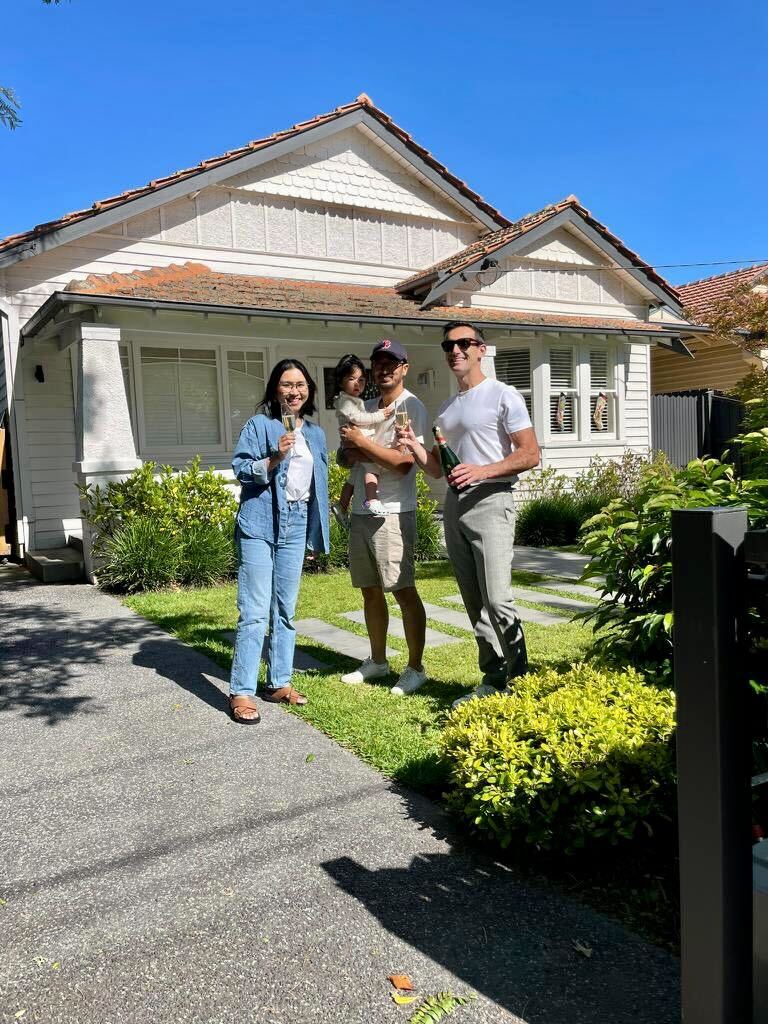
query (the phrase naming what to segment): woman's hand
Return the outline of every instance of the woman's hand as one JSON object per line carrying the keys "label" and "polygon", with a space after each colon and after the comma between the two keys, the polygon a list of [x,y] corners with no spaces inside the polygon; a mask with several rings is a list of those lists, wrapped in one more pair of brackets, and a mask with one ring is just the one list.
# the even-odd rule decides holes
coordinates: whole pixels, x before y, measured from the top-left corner
{"label": "woman's hand", "polygon": [[384,416],[388,418],[394,415],[397,403],[394,402],[389,405],[384,407],[382,410]]}
{"label": "woman's hand", "polygon": [[272,457],[278,462],[282,462],[290,453],[295,441],[295,434],[292,432],[287,432],[280,436],[278,442],[278,449]]}

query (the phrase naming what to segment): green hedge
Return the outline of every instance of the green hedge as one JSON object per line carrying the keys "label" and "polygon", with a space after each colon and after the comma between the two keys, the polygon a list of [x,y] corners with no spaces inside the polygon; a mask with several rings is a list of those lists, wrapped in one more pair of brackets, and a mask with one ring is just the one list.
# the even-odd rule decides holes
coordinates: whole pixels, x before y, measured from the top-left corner
{"label": "green hedge", "polygon": [[631,838],[641,830],[651,834],[658,822],[670,816],[674,800],[674,696],[672,690],[650,687],[632,670],[605,673],[582,663],[561,674],[551,670],[515,679],[515,693],[464,702],[451,713],[440,744],[450,772],[451,788],[446,797],[451,808],[473,828],[507,846],[516,840],[539,848],[569,853],[594,844],[614,844]]}
{"label": "green hedge", "polygon": [[177,474],[170,466],[158,467],[152,462],[145,463],[124,480],[109,482],[104,488],[95,485],[80,491],[85,516],[93,531],[93,550],[99,584],[118,591],[133,592],[177,584],[209,586],[231,575],[235,566],[234,529],[237,501],[220,476],[213,469],[201,470],[198,457]]}

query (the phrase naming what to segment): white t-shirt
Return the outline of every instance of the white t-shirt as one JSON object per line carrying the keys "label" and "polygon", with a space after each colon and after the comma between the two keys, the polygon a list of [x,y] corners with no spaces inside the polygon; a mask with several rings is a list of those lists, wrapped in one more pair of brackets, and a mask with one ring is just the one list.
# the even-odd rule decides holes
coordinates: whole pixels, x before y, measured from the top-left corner
{"label": "white t-shirt", "polygon": [[301,428],[297,428],[294,435],[295,439],[293,448],[287,459],[286,499],[290,501],[308,501],[310,495],[313,471],[313,457]]}
{"label": "white t-shirt", "polygon": [[[498,462],[510,455],[513,449],[509,435],[532,426],[529,414],[523,398],[515,388],[492,378],[487,378],[465,392],[460,392],[445,401],[438,411],[437,422],[448,444],[464,464],[486,465]],[[518,476],[514,475],[496,478],[488,483],[517,482]]]}
{"label": "white t-shirt", "polygon": [[[416,477],[417,469],[415,463],[405,475],[377,465],[379,499],[382,503],[386,513],[391,514],[415,510],[417,505],[416,494]],[[416,436],[422,444],[428,432],[428,413],[423,403],[409,391],[404,390],[396,402],[399,409],[405,408]],[[381,447],[392,447],[395,435],[395,424],[396,416],[392,416],[379,425],[372,440]],[[363,473],[355,472],[353,476],[354,482],[354,495],[351,510],[353,514],[363,514],[362,506],[365,496]],[[375,411],[380,407],[378,398],[367,400],[365,406],[367,411]]]}

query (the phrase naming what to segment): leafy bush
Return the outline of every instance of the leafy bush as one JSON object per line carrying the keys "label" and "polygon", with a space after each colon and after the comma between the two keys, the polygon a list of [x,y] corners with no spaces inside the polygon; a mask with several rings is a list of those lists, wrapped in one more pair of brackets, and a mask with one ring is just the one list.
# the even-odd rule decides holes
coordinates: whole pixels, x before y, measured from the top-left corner
{"label": "leafy bush", "polygon": [[592,557],[586,576],[604,576],[606,593],[594,612],[585,613],[602,631],[595,640],[595,649],[610,664],[632,664],[665,678],[671,671],[672,635],[673,624],[671,574],[671,513],[673,509],[745,504],[753,526],[768,525],[768,486],[764,480],[742,480],[737,477],[734,468],[716,459],[693,460],[684,468],[670,473],[667,467],[649,467],[643,476],[640,487],[630,499],[617,498],[586,524],[581,548]]}
{"label": "leafy bush", "polygon": [[633,837],[641,828],[652,834],[658,822],[668,817],[674,804],[674,696],[671,690],[649,687],[636,671],[602,672],[582,663],[563,674],[550,670],[516,679],[514,693],[465,702],[452,712],[441,740],[441,751],[449,766],[452,787],[446,797],[451,808],[478,831],[494,837],[503,847],[518,839],[542,849],[557,849],[569,853],[594,844],[614,844]]}
{"label": "leafy bush", "polygon": [[574,477],[569,477],[550,466],[526,479],[526,499],[518,508],[516,519],[516,538],[518,543],[538,547],[572,545],[576,543],[583,524],[617,497],[631,498],[636,492],[648,467],[655,467],[661,472],[671,474],[672,470],[663,454],[651,458],[626,450],[619,461],[601,459],[598,455],[592,458],[586,470]]}
{"label": "leafy bush", "polygon": [[[220,476],[212,469],[202,470],[197,456],[185,469],[177,473],[169,466],[158,467],[152,462],[145,463],[124,480],[80,489],[84,513],[93,531],[93,551],[100,583],[111,588],[133,591],[177,583],[204,585],[218,581],[232,572],[234,564],[234,525],[237,501]],[[147,569],[140,567],[143,558]]]}
{"label": "leafy bush", "polygon": [[180,549],[176,540],[158,528],[156,522],[144,514],[125,520],[111,536],[105,537],[102,545],[103,562],[98,572],[98,579],[101,586],[130,593],[172,585],[178,581],[180,562]]}

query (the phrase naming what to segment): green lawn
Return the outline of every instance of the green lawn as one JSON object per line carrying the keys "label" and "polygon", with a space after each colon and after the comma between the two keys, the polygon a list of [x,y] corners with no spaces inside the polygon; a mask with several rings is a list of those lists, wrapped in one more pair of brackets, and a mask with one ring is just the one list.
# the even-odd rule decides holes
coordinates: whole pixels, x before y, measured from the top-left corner
{"label": "green lawn", "polygon": [[[462,637],[463,643],[427,650],[424,663],[431,680],[415,695],[395,698],[388,692],[397,675],[378,685],[345,686],[338,677],[356,663],[313,643],[301,645],[329,664],[329,669],[298,675],[296,685],[311,698],[307,707],[291,709],[384,774],[439,799],[447,774],[437,755],[437,742],[445,715],[453,700],[479,682],[476,644],[471,634],[431,621],[433,627]],[[582,857],[562,858],[522,848],[491,852],[513,863],[517,869],[547,884],[554,884],[671,949],[677,942],[677,887],[674,874],[674,837],[656,837],[650,842],[592,852]],[[223,635],[236,627],[235,586],[231,584],[208,589],[150,592],[125,599],[130,607],[227,669],[231,665],[232,645]],[[332,575],[304,575],[296,618],[317,617],[365,636],[364,628],[342,617],[341,613],[362,608],[360,593],[351,587],[347,571]],[[566,666],[585,657],[592,634],[591,627],[564,619],[561,626],[524,625],[532,669]],[[449,562],[422,563],[417,570],[418,589],[426,602],[453,607],[443,599],[458,592]],[[391,661],[396,674],[405,664],[405,643],[392,636],[387,642],[400,653]],[[531,573],[514,573],[513,580],[522,586],[542,586],[541,577]]]}
{"label": "green lawn", "polygon": [[[356,663],[312,642],[299,642],[311,653],[330,664],[328,669],[297,676],[296,685],[311,698],[308,705],[294,711],[385,774],[415,788],[429,790],[439,785],[446,775],[436,756],[436,743],[443,717],[453,700],[479,682],[476,644],[471,634],[434,622],[428,623],[436,628],[463,638],[463,642],[426,650],[424,661],[430,680],[419,692],[405,698],[388,693],[397,673],[406,663],[406,643],[391,636],[388,643],[400,653],[391,662],[396,674],[379,685],[348,686],[340,682],[340,676]],[[138,595],[125,600],[131,608],[204,653],[226,669],[231,665],[232,644],[222,635],[236,627],[235,585],[227,585],[209,589],[160,591]],[[319,618],[364,636],[365,628],[350,622],[342,613],[362,608],[361,593],[351,587],[347,571],[329,575],[304,575],[296,618]],[[592,632],[589,627],[564,620],[562,626],[525,625],[531,667],[564,666],[583,657]],[[448,561],[421,564],[418,569],[418,588],[425,601],[451,608],[443,599],[458,592]],[[536,584],[541,578],[531,573],[516,573],[513,579],[521,585]]]}

